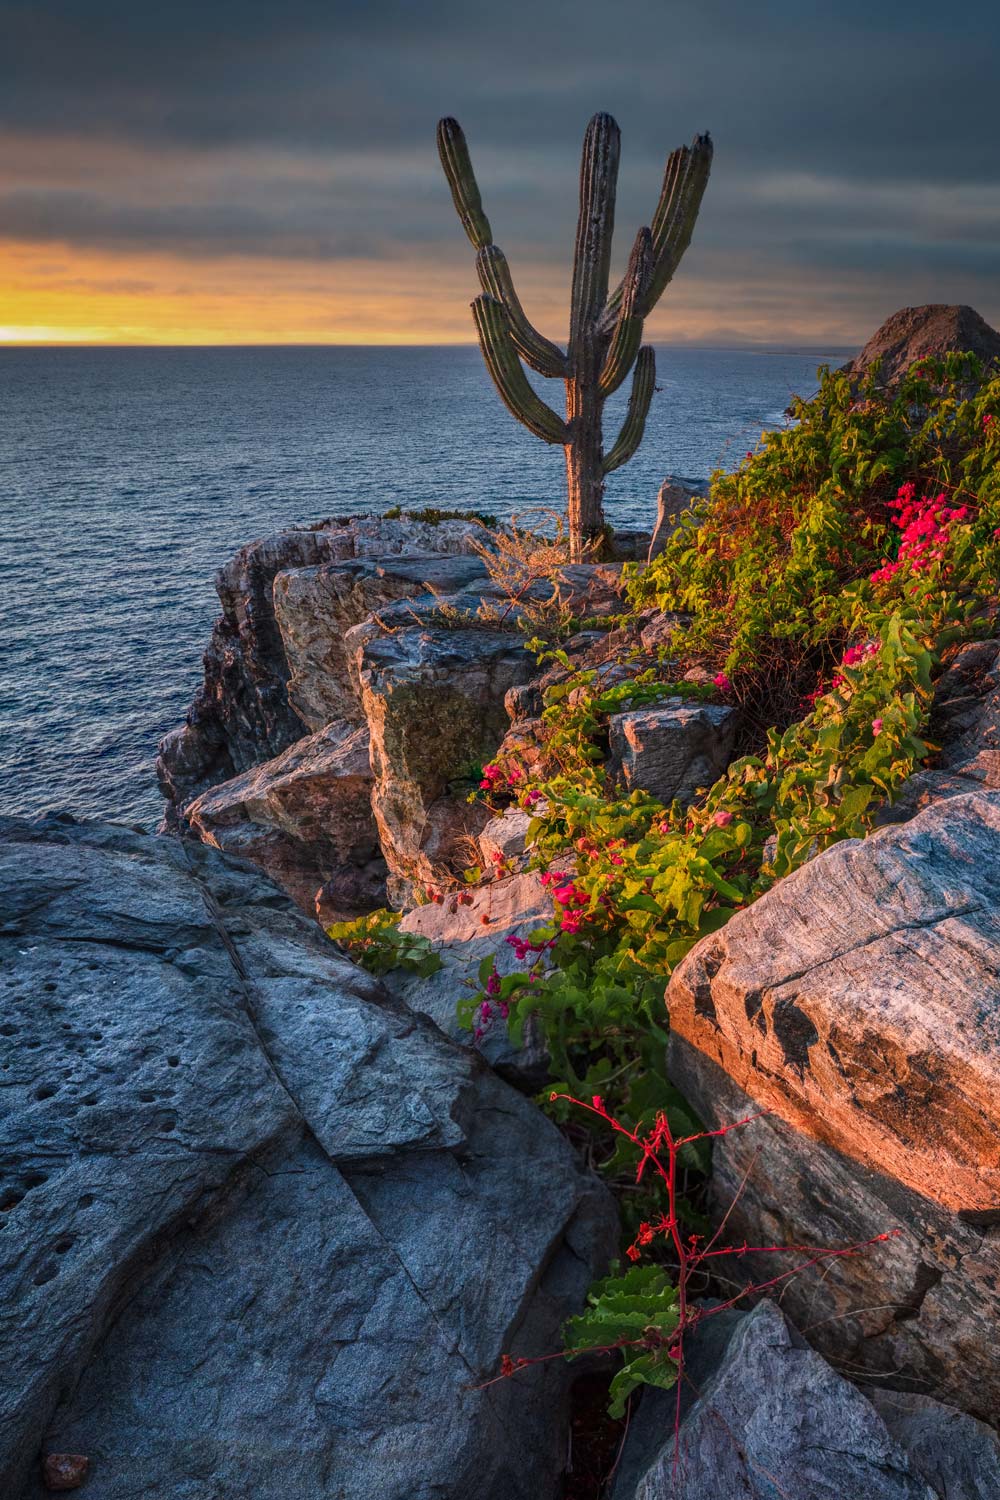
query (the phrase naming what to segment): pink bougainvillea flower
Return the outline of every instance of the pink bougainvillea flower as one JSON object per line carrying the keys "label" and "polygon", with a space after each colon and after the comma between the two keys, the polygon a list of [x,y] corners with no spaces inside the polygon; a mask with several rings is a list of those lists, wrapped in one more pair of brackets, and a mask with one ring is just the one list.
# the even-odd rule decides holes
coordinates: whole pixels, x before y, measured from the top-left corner
{"label": "pink bougainvillea flower", "polygon": [[871,727],[874,736],[878,736],[881,732],[883,725],[883,721],[881,717],[873,719]]}
{"label": "pink bougainvillea flower", "polygon": [[876,640],[869,640],[848,648],[844,654],[842,665],[849,667],[861,665],[869,658],[877,654],[881,648],[881,643]]}
{"label": "pink bougainvillea flower", "polygon": [[719,827],[725,827],[732,823],[733,819],[733,813],[725,810],[719,810],[713,816],[712,822]]}
{"label": "pink bougainvillea flower", "polygon": [[895,499],[889,502],[889,509],[895,513],[893,519],[901,534],[896,561],[887,561],[870,576],[870,581],[877,584],[889,581],[906,566],[914,573],[925,571],[935,562],[944,562],[946,545],[950,540],[949,526],[965,521],[971,513],[968,506],[948,507],[946,493],[916,499],[916,488],[911,482],[900,486]]}
{"label": "pink bougainvillea flower", "polygon": [[730,692],[732,689],[732,685],[727,675],[721,670],[713,679],[714,684],[721,692]]}

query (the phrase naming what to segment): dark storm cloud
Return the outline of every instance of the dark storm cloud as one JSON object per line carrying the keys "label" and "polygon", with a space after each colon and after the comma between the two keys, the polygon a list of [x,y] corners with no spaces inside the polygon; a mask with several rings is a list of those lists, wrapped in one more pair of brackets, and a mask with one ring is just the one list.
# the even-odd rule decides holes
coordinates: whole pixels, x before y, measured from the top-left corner
{"label": "dark storm cloud", "polygon": [[[579,139],[596,107],[615,112],[624,130],[619,222],[624,241],[651,214],[666,151],[698,130],[714,131],[717,160],[696,243],[707,264],[768,267],[833,266],[884,279],[899,265],[942,278],[942,298],[988,296],[1000,242],[996,99],[1000,22],[995,0],[945,8],[922,0],[812,5],[802,0],[510,0],[502,7],[469,0],[178,0],[167,7],[112,0],[35,0],[0,6],[0,135],[9,164],[0,198],[0,232],[8,237],[191,253],[315,257],[465,254],[434,155],[436,117],[454,112],[466,126],[497,239],[520,258],[562,266],[572,234]],[[84,182],[60,155],[65,141],[89,142],[100,169]],[[17,151],[31,145],[32,173],[16,172]]]}
{"label": "dark storm cloud", "polygon": [[191,255],[253,255],[322,261],[356,257],[377,258],[389,247],[380,247],[369,233],[334,229],[322,221],[310,225],[309,204],[294,225],[287,227],[262,209],[236,204],[199,205],[179,204],[130,206],[91,195],[65,191],[0,193],[0,217],[6,237],[38,243],[47,241],[123,251],[152,248]]}
{"label": "dark storm cloud", "polygon": [[923,0],[811,5],[801,0],[509,0],[503,7],[459,0],[284,0],[181,0],[168,6],[137,5],[134,0],[32,0],[0,6],[0,124],[205,145],[244,141],[352,149],[413,143],[446,111],[464,114],[484,144],[568,147],[597,106],[619,111],[639,155],[661,155],[666,137],[711,125],[728,147],[730,159],[888,175],[976,177],[994,166],[997,138],[995,98],[999,24],[994,0],[974,0],[946,9]]}

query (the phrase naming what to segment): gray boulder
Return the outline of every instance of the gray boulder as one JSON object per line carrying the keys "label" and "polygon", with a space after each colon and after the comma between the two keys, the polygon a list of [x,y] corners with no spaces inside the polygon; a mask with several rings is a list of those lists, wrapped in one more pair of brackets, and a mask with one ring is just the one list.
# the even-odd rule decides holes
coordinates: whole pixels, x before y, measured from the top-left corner
{"label": "gray boulder", "polygon": [[879,327],[856,358],[844,367],[845,372],[860,380],[875,362],[879,362],[879,383],[884,386],[894,386],[916,360],[930,356],[940,356],[952,351],[967,351],[975,354],[986,364],[1000,364],[1000,335],[969,305],[927,304],[898,310]]}
{"label": "gray boulder", "polygon": [[371,809],[372,779],[367,728],[338,721],[296,742],[279,756],[205,792],[188,805],[183,814],[183,828],[206,843],[257,864],[310,915],[315,915],[319,888],[324,887],[323,914],[328,923],[353,917],[384,903],[386,870]]}
{"label": "gray boulder", "polygon": [[904,1449],[915,1472],[919,1473],[940,1500],[993,1500],[1000,1495],[1000,1438],[993,1428],[926,1395],[898,1392],[876,1387],[866,1391],[894,1440]]}
{"label": "gray boulder", "polygon": [[904,822],[931,804],[983,788],[1000,789],[1000,657],[996,638],[967,643],[959,647],[935,686],[928,737],[942,747],[931,764],[908,779],[894,803],[881,809],[878,820],[881,825]]}
{"label": "gray boulder", "polygon": [[532,820],[530,813],[514,807],[508,807],[502,814],[488,821],[479,837],[478,843],[480,856],[484,870],[490,871],[494,865],[523,860],[527,852],[527,834]]}
{"label": "gray boulder", "polygon": [[487,819],[481,805],[470,805],[466,796],[475,783],[474,768],[495,753],[508,726],[504,703],[507,690],[523,678],[525,653],[521,634],[460,617],[452,623],[440,618],[431,629],[415,626],[385,632],[365,625],[350,633],[357,655],[363,709],[371,733],[371,763],[375,781],[372,804],[390,877],[390,901],[399,907],[411,903],[415,892],[436,882],[442,868],[468,865],[468,841],[478,835]]}
{"label": "gray boulder", "polygon": [[[289,661],[274,604],[274,583],[280,574],[354,559],[397,557],[400,553],[439,554],[474,553],[487,535],[479,523],[464,519],[435,523],[373,517],[338,517],[307,528],[290,529],[245,545],[216,575],[216,588],[222,609],[205,654],[203,683],[196,693],[184,725],[170,732],[160,744],[155,768],[165,802],[164,827],[174,829],[179,811],[199,793],[281,753],[302,736],[302,720],[288,699]],[[310,727],[352,715],[336,708]]]}
{"label": "gray boulder", "polygon": [[[975,1500],[997,1490],[940,1488],[929,1482],[906,1441],[894,1434],[871,1401],[806,1344],[774,1303],[765,1299],[748,1315],[721,1314],[722,1329],[714,1329],[712,1317],[702,1326],[709,1339],[691,1335],[690,1383],[682,1393],[682,1419],[677,1439],[674,1402],[644,1393],[614,1500],[828,1500],[959,1500]],[[996,1462],[975,1421],[930,1403],[952,1421],[951,1450],[961,1450],[967,1459]],[[940,1443],[924,1434],[924,1450],[936,1449]]]}
{"label": "gray boulder", "polygon": [[707,485],[699,481],[694,485],[669,475],[661,485],[657,499],[657,517],[646,558],[651,562],[663,552],[671,536],[678,526],[681,515],[690,507],[693,501],[702,497],[707,493]]}
{"label": "gray boulder", "polygon": [[218,1500],[329,1500],[556,1496],[565,1450],[567,1373],[559,1361],[482,1390],[504,1351],[527,1355],[557,1348],[558,1329],[610,1252],[614,1218],[606,1193],[579,1167],[564,1140],[528,1102],[353,966],[256,870],[205,847],[51,817],[0,823],[1,1064],[5,1088],[0,1199],[0,1493],[17,1500],[42,1495],[41,1457],[74,1453],[90,1459],[85,1493],[95,1500],[132,1500],[140,1493]]}
{"label": "gray boulder", "polygon": [[699,789],[709,787],[722,775],[732,758],[738,721],[737,711],[727,706],[690,702],[672,698],[661,708],[634,710],[611,716],[609,734],[613,773],[618,774],[628,790],[645,790],[668,807],[675,798],[685,805],[693,800]]}
{"label": "gray boulder", "polygon": [[409,555],[397,558],[354,558],[317,567],[284,570],[274,580],[274,611],[289,668],[288,695],[292,708],[309,729],[316,730],[338,718],[363,723],[357,680],[345,640],[347,631],[399,599],[424,597],[426,601],[488,580],[486,565],[480,557],[458,554],[446,555]]}
{"label": "gray boulder", "polygon": [[[667,992],[670,1075],[710,1128],[765,1110],[749,1127],[730,1133],[714,1156],[713,1189],[734,1238],[752,1244],[852,1244],[895,1231],[860,1254],[827,1261],[819,1274],[792,1278],[782,1303],[820,1349],[894,1385],[934,1394],[987,1419],[1000,1410],[1000,1360],[996,1337],[1000,1296],[1000,792],[980,791],[937,803],[904,825],[828,848],[696,946],[674,971]],[[749,1254],[747,1276],[766,1279],[772,1258]]]}

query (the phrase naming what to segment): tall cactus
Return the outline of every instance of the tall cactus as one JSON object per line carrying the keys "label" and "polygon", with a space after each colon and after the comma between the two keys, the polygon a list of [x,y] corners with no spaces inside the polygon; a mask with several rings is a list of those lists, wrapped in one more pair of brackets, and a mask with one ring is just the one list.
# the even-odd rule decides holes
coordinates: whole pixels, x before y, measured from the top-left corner
{"label": "tall cactus", "polygon": [[[471,305],[485,363],[505,404],[518,419],[543,441],[565,447],[569,524],[573,556],[579,559],[588,540],[602,532],[604,477],[632,457],[640,444],[655,384],[655,356],[651,346],[641,346],[644,321],[669,283],[690,241],[711,166],[712,144],[707,133],[671,153],[651,227],[639,229],[622,282],[608,294],[620,141],[619,127],[611,116],[601,112],[590,120],[584,140],[580,185],[580,205],[573,270],[569,343],[566,353],[531,326],[516,293],[505,256],[493,242],[462,128],[450,117],[438,122],[438,149],[462,225],[477,252],[476,267],[483,291]],[[602,422],[604,402],[622,383],[634,368],[631,394],[621,431],[609,451],[604,452]],[[520,361],[543,375],[566,381],[566,415],[563,419],[534,392]]]}

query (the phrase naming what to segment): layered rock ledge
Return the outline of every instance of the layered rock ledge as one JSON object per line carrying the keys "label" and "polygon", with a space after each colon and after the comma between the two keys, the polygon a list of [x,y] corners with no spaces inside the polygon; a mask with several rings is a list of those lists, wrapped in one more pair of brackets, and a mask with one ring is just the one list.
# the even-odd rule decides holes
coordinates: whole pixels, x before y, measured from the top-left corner
{"label": "layered rock ledge", "polygon": [[[479,765],[495,753],[510,727],[505,699],[532,674],[520,616],[552,591],[547,581],[531,586],[515,604],[491,578],[487,562],[492,535],[473,519],[431,523],[365,517],[326,521],[311,530],[282,533],[244,547],[216,578],[222,610],[205,657],[205,679],[184,724],[162,741],[156,768],[166,804],[164,826],[255,862],[282,884],[308,913],[320,908],[324,921],[341,920],[385,904],[406,905],[442,873],[461,865],[488,815],[467,801]],[[620,564],[565,566],[559,584],[561,603],[581,616],[609,614],[620,606]]]}

